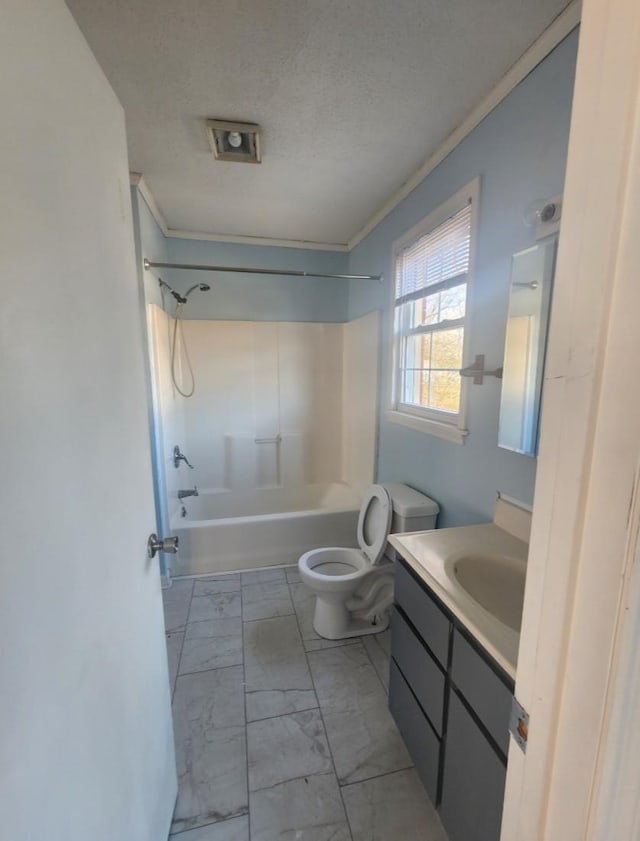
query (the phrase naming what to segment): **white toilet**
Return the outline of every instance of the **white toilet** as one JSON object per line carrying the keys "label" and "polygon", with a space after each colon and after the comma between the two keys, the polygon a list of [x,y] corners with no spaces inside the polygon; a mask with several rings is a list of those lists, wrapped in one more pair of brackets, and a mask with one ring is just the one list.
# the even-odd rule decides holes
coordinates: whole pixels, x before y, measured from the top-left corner
{"label": "white toilet", "polygon": [[328,639],[339,639],[380,632],[387,628],[393,596],[393,549],[386,547],[389,533],[435,529],[439,508],[435,501],[413,489],[401,484],[371,485],[365,494],[360,510],[357,528],[357,540],[360,548],[330,547],[312,550],[301,556],[298,563],[301,580],[316,594],[314,629],[321,636]]}

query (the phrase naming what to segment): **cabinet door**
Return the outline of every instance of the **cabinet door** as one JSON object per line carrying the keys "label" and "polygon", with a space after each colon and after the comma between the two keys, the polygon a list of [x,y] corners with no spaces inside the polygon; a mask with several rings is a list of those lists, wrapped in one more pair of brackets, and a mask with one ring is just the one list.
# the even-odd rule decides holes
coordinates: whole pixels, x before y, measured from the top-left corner
{"label": "cabinet door", "polygon": [[456,694],[451,692],[450,699],[444,765],[441,808],[441,818],[450,841],[498,841],[500,834],[506,769],[503,763]]}
{"label": "cabinet door", "polygon": [[509,723],[513,693],[464,637],[456,629],[454,637],[451,677],[455,685],[506,756],[509,742]]}

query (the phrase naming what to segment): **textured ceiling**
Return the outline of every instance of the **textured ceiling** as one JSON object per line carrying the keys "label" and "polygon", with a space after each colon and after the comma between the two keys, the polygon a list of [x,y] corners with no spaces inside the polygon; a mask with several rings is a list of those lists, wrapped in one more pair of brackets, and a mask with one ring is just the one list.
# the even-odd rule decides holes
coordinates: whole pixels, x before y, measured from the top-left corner
{"label": "textured ceiling", "polygon": [[[567,0],[66,0],[125,109],[131,170],[142,172],[170,228],[188,231],[344,243],[350,239],[438,146],[560,12]],[[251,165],[215,161],[210,153],[203,122],[208,116],[254,122],[262,126],[263,164]]]}

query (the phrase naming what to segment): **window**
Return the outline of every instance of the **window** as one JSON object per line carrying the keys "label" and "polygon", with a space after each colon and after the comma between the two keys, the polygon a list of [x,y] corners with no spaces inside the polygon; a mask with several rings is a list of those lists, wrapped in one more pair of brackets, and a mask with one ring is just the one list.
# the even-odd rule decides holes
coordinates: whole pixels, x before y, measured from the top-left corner
{"label": "window", "polygon": [[465,436],[464,383],[458,372],[464,365],[467,297],[472,258],[473,213],[477,202],[477,180],[433,213],[395,244],[393,256],[394,291],[393,298],[393,358],[390,419],[462,442]]}

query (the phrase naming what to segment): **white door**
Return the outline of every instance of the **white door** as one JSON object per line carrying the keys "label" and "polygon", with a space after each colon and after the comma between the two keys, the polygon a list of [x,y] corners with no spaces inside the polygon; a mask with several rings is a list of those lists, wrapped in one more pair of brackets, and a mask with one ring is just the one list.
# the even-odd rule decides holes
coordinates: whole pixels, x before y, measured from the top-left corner
{"label": "white door", "polygon": [[640,527],[640,389],[639,272],[640,257],[640,5],[637,0],[584,0],[552,317],[546,363],[541,440],[515,694],[531,715],[526,755],[512,742],[509,755],[502,841],[637,841],[640,822],[638,754],[628,750],[638,744],[633,703],[638,700],[637,675],[630,666],[634,661],[633,636],[638,633],[640,601],[634,595],[635,548]]}
{"label": "white door", "polygon": [[145,541],[154,526],[145,387],[123,112],[62,0],[4,0],[0,32],[0,293],[0,792],[1,836],[9,841],[160,841],[167,836],[176,790],[171,719],[158,564],[146,558]]}

